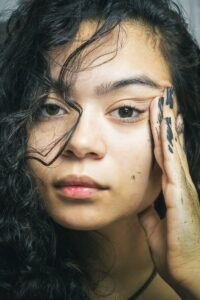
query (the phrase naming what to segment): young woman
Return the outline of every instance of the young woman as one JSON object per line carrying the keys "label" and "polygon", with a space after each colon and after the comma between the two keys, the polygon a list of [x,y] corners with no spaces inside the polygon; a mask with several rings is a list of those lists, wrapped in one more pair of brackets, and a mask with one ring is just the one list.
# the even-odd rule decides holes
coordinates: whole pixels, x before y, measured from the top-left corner
{"label": "young woman", "polygon": [[1,47],[0,72],[0,132],[0,291],[1,299],[12,300],[32,299],[65,300],[85,299],[98,300],[155,299],[166,300],[185,299],[196,300],[200,298],[200,209],[199,205],[200,179],[199,169],[200,165],[200,49],[190,34],[179,9],[172,1],[162,0],[84,0],[80,1],[54,0],[23,0],[9,21],[6,41]]}

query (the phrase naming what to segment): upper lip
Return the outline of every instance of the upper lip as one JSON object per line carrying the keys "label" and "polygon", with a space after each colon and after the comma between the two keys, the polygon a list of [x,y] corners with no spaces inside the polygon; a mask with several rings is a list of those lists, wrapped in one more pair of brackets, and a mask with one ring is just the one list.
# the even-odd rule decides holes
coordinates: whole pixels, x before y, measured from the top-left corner
{"label": "upper lip", "polygon": [[58,188],[68,186],[81,186],[95,188],[102,189],[106,189],[109,187],[104,185],[103,185],[99,183],[90,177],[88,176],[87,176],[69,175],[61,179],[56,181],[55,183],[55,187]]}

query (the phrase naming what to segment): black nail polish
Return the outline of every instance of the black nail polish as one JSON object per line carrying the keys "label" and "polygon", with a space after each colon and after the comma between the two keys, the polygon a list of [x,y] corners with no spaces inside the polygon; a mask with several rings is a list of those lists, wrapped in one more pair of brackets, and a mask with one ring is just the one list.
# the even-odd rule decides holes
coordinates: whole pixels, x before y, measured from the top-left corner
{"label": "black nail polish", "polygon": [[159,99],[158,106],[159,104],[159,109],[162,110],[163,109],[164,101],[164,97],[160,97]]}
{"label": "black nail polish", "polygon": [[161,97],[158,102],[159,113],[158,117],[159,123],[161,123],[163,119],[163,109],[164,101],[164,97]]}
{"label": "black nail polish", "polygon": [[167,94],[166,105],[169,105],[170,108],[173,109],[173,100],[174,88],[172,87],[168,88],[167,89]]}
{"label": "black nail polish", "polygon": [[169,151],[173,154],[174,153],[172,148],[169,144],[168,147]]}
{"label": "black nail polish", "polygon": [[170,117],[166,117],[168,118],[165,118],[167,126],[167,139],[169,143],[168,148],[171,153],[173,153],[173,141],[172,143],[174,136],[173,137],[172,127],[171,129],[172,122]]}

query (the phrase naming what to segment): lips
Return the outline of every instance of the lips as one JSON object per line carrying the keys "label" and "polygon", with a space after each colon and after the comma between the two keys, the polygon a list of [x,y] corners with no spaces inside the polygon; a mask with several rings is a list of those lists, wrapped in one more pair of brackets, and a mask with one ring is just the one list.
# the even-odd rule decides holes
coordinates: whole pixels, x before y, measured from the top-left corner
{"label": "lips", "polygon": [[56,181],[54,185],[60,195],[64,196],[64,198],[69,199],[93,199],[93,195],[94,195],[99,192],[101,192],[108,189],[108,186],[103,185],[99,183],[90,177],[86,176],[69,175],[57,181]]}
{"label": "lips", "polygon": [[103,185],[99,183],[90,177],[86,176],[70,175],[66,176],[66,177],[59,180],[55,182],[54,186],[57,188],[61,188],[70,186],[83,187],[91,188],[96,189],[108,189],[108,186]]}

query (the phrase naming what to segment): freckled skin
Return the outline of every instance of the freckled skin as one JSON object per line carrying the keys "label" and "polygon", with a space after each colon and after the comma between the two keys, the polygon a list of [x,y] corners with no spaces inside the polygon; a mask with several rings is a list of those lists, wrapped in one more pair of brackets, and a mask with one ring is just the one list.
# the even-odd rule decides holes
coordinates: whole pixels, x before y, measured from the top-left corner
{"label": "freckled skin", "polygon": [[[171,80],[167,64],[162,56],[158,47],[149,35],[144,27],[135,23],[124,23],[126,34],[123,38],[123,47],[119,49],[116,55],[113,59],[93,68],[87,69],[77,74],[74,80],[72,95],[83,109],[82,117],[72,137],[65,150],[51,166],[46,167],[34,160],[29,160],[29,166],[33,173],[38,179],[39,186],[47,211],[57,223],[69,228],[84,230],[96,230],[119,220],[135,216],[155,201],[161,189],[161,172],[157,164],[153,164],[154,158],[151,130],[149,124],[149,102],[143,99],[153,99],[162,93],[158,90],[143,86],[129,86],[106,95],[100,96],[95,93],[95,87],[104,82],[109,82],[141,74],[145,74],[152,78],[162,86],[171,86]],[[84,201],[74,202],[60,197],[53,186],[53,182],[70,174],[86,175],[91,177],[100,183],[109,186],[109,190],[95,194],[91,201]],[[140,120],[130,123],[124,123],[109,113],[120,105],[128,103],[139,108],[145,107],[147,113]],[[110,52],[110,49],[116,48],[116,34],[113,32],[109,39],[100,47],[88,55],[84,62],[86,65],[94,61],[96,65],[100,61],[94,60],[101,54]],[[69,49],[61,52],[56,57],[58,64],[53,66],[52,73],[58,77],[60,66],[69,54]],[[93,27],[92,23],[83,23],[79,35],[91,35]],[[33,145],[34,135],[30,133],[29,146]],[[40,136],[40,132],[36,133]]]}

